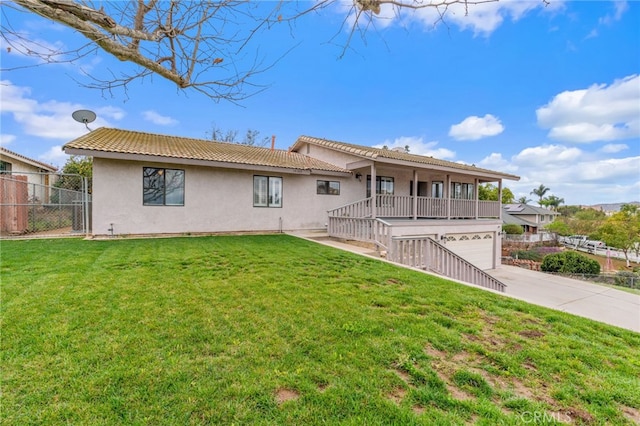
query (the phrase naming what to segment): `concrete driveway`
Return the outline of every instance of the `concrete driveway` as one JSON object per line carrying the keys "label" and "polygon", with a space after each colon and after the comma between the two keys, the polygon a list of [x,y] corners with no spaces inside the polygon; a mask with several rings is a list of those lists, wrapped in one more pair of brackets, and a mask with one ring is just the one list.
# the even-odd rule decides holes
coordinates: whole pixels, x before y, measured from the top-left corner
{"label": "concrete driveway", "polygon": [[506,294],[517,299],[606,323],[640,333],[640,295],[634,294],[604,286],[593,284],[579,280],[556,276],[513,266],[504,265],[497,269],[485,271],[507,285]]}

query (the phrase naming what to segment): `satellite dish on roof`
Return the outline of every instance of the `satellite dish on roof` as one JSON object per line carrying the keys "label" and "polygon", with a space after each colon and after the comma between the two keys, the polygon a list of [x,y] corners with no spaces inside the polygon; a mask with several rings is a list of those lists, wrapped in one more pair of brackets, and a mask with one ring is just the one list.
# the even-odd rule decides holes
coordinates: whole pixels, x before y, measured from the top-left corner
{"label": "satellite dish on roof", "polygon": [[87,110],[77,110],[72,113],[72,118],[76,121],[85,124],[86,128],[91,131],[87,124],[92,122],[96,119],[96,115],[93,111]]}

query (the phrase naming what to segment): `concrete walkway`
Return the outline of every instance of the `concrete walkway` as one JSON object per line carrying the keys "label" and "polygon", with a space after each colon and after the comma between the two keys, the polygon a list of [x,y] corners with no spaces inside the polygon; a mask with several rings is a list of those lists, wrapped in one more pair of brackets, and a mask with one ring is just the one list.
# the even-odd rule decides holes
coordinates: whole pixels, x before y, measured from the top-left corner
{"label": "concrete walkway", "polygon": [[[556,276],[513,266],[504,265],[499,268],[485,271],[507,285],[507,289],[505,293],[494,292],[534,304],[573,314],[630,330],[640,333],[640,295],[578,280]],[[324,232],[309,232],[305,233],[293,233],[292,235],[362,255],[366,255],[382,260],[373,253],[371,248],[362,247],[337,241],[330,238]]]}

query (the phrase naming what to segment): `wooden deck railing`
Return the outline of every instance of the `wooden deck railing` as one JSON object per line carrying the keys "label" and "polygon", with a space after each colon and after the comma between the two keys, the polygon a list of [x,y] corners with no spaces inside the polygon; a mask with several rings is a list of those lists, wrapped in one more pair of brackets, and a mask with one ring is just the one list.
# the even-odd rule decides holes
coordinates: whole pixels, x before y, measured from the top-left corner
{"label": "wooden deck railing", "polygon": [[[492,201],[485,201],[423,197],[415,197],[417,206],[416,216],[420,218],[428,218],[443,219],[450,218],[455,219],[496,218],[500,217],[500,203]],[[376,217],[399,218],[414,218],[414,197],[410,196],[382,195],[375,196],[376,204]],[[373,217],[372,198],[367,198],[328,211],[330,217],[369,218]]]}
{"label": "wooden deck railing", "polygon": [[506,290],[506,285],[443,246],[431,238],[427,237],[393,237],[388,252],[388,260],[413,267],[431,271],[450,278],[502,292]]}
{"label": "wooden deck railing", "polygon": [[358,218],[345,218],[329,217],[328,226],[328,234],[333,237],[364,242],[369,242],[374,243],[381,249],[388,250],[391,240],[390,224],[380,219]]}

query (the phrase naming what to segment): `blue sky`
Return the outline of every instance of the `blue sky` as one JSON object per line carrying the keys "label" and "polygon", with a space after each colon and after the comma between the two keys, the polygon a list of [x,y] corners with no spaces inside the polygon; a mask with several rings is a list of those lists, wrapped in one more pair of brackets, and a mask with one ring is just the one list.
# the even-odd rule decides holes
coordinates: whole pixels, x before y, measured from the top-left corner
{"label": "blue sky", "polygon": [[[340,5],[301,19],[292,31],[285,27],[268,30],[253,42],[268,62],[292,50],[254,81],[268,88],[238,104],[214,101],[196,92],[180,92],[173,84],[158,77],[131,84],[127,92],[115,90],[111,95],[79,85],[87,80],[78,72],[82,68],[99,72],[128,66],[103,53],[83,59],[81,64],[34,65],[34,60],[9,50],[2,39],[1,116],[0,144],[8,149],[57,166],[65,164],[62,144],[88,131],[70,116],[77,109],[91,109],[99,116],[90,128],[102,126],[207,139],[213,125],[224,130],[258,130],[263,137],[276,135],[276,147],[286,149],[302,134],[370,146],[409,146],[411,152],[520,175],[520,182],[504,182],[516,195],[536,199],[529,193],[542,183],[567,204],[587,204],[640,201],[640,2],[580,1],[525,1],[515,0],[470,7],[469,14],[453,9],[438,26],[433,11],[405,12],[399,18],[385,9],[364,38],[357,34],[343,53],[348,34],[339,28],[347,13]],[[76,46],[85,40],[67,29],[39,17],[2,7],[5,22],[43,42],[64,47]]]}

